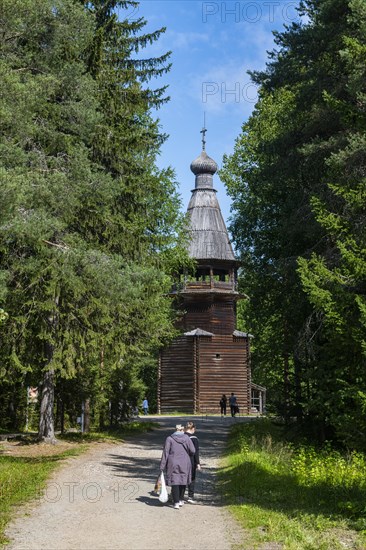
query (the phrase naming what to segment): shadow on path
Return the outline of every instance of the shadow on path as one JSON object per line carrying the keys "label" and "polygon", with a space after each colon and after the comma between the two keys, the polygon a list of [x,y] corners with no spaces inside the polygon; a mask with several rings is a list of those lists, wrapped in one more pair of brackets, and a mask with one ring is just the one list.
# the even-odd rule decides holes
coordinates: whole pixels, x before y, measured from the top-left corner
{"label": "shadow on path", "polygon": [[[167,436],[173,433],[175,425],[179,423],[185,424],[188,420],[192,420],[192,416],[185,417],[163,417],[153,418],[154,422],[158,423],[159,427],[150,432],[140,435],[138,441],[136,436],[126,438],[126,454],[117,454],[111,453],[107,455],[107,460],[103,463],[113,474],[118,479],[129,479],[131,483],[148,482],[153,487],[159,472],[159,464],[164,443]],[[196,493],[201,503],[208,502],[213,505],[223,505],[221,493],[218,489],[216,477],[217,467],[211,464],[214,459],[220,458],[223,454],[230,426],[235,423],[253,421],[253,418],[244,418],[238,419],[211,417],[197,418],[193,417],[196,427],[196,434],[200,442],[200,454],[202,470],[197,472],[196,485]],[[151,498],[144,496],[138,496],[137,500],[153,506],[161,506],[157,498],[152,495]]]}

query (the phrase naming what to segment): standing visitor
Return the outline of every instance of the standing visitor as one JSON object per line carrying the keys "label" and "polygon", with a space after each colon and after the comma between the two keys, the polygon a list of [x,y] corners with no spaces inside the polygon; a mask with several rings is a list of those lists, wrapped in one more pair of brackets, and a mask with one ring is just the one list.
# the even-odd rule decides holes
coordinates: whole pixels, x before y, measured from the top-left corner
{"label": "standing visitor", "polygon": [[142,406],[144,414],[145,415],[149,414],[148,413],[149,406],[147,398],[145,397],[143,401]]}
{"label": "standing visitor", "polygon": [[229,400],[231,415],[234,418],[237,410],[237,399],[234,393],[232,392],[230,397]]}
{"label": "standing visitor", "polygon": [[184,426],[178,423],[174,433],[166,438],[159,469],[165,473],[166,484],[172,488],[173,508],[177,509],[184,504],[184,493],[187,485],[191,483],[192,477],[192,467],[191,458],[195,453],[195,447],[188,435],[184,433]]}
{"label": "standing visitor", "polygon": [[227,400],[227,398],[225,394],[223,394],[220,400],[220,405],[221,417],[224,416],[226,416]]}
{"label": "standing visitor", "polygon": [[200,463],[199,452],[199,441],[195,433],[196,430],[195,425],[193,422],[190,421],[186,423],[185,432],[189,437],[193,443],[195,450],[195,454],[191,456],[192,472],[192,479],[188,486],[188,497],[187,502],[191,504],[196,504],[196,501],[194,499],[195,487],[196,471],[201,469]]}

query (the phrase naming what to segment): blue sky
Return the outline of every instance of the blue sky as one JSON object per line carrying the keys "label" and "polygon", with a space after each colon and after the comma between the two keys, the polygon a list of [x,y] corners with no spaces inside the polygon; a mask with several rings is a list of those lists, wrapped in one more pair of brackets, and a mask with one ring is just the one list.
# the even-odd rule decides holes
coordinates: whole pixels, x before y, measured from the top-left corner
{"label": "blue sky", "polygon": [[[185,211],[194,185],[194,177],[189,168],[192,160],[198,156],[201,150],[201,131],[205,112],[207,132],[206,137],[206,151],[221,167],[223,155],[232,153],[242,125],[248,118],[254,107],[256,99],[256,90],[246,71],[264,69],[267,58],[266,51],[274,48],[272,29],[282,30],[284,24],[289,24],[300,19],[296,11],[297,1],[279,0],[252,0],[223,2],[194,0],[141,0],[138,8],[129,14],[130,21],[143,16],[148,23],[144,30],[149,32],[166,25],[168,31],[144,54],[158,56],[172,49],[172,70],[157,83],[169,84],[168,93],[171,98],[170,102],[161,108],[158,113],[163,129],[170,137],[163,147],[158,164],[162,167],[170,165],[175,169]],[[230,215],[230,200],[220,179],[216,174],[214,180],[222,213],[226,221]]]}

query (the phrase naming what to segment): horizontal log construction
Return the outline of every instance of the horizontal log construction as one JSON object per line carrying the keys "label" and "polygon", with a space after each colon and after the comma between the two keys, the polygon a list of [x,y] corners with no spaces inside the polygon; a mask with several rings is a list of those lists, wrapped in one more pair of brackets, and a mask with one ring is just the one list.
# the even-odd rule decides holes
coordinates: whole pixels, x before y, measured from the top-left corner
{"label": "horizontal log construction", "polygon": [[193,339],[183,336],[178,338],[168,347],[162,351],[160,359],[160,367],[158,387],[158,406],[159,412],[172,412],[177,411],[191,413],[194,408],[194,362],[195,364]]}
{"label": "horizontal log construction", "polygon": [[189,331],[198,327],[210,332],[221,334],[227,334],[231,335],[235,329],[236,322],[235,307],[235,302],[232,300],[225,299],[227,300],[217,300],[213,302],[209,301],[204,301],[194,302],[186,301],[185,306],[184,327],[185,331]]}
{"label": "horizontal log construction", "polygon": [[249,390],[250,382],[250,377],[248,365],[248,342],[247,338],[236,339],[231,335],[213,335],[211,342],[203,341],[199,341],[199,396],[200,410],[210,412],[218,412],[220,397],[224,393],[228,398],[232,391],[236,395],[240,410],[244,414],[248,414],[250,410],[250,394]]}
{"label": "horizontal log construction", "polygon": [[246,414],[250,413],[250,382],[249,359],[249,338],[236,338],[232,335],[215,335],[211,337],[193,336],[195,337],[180,336],[167,348],[162,351],[160,363],[158,401],[160,413],[178,411],[191,413],[208,412],[215,413],[219,412],[219,403],[221,395],[225,393],[228,398],[232,391],[237,397],[241,413]]}

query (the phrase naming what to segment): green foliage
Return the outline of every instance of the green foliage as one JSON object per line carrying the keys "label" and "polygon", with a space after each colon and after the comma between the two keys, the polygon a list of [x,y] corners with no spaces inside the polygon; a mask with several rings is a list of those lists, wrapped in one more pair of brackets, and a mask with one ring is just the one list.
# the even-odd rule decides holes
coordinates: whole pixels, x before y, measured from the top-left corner
{"label": "green foliage", "polygon": [[78,455],[88,449],[91,444],[99,442],[121,442],[123,436],[142,433],[154,428],[155,424],[151,422],[129,422],[124,424],[118,430],[87,434],[71,433],[63,435],[60,439],[74,444],[69,449],[50,456],[42,456],[42,450],[38,456],[32,456],[33,447],[39,445],[31,438],[23,439],[23,444],[28,446],[30,450],[30,456],[0,456],[0,545],[7,542],[4,533],[5,527],[12,518],[15,507],[21,505],[30,500],[42,498],[43,491],[51,474],[62,462],[65,458]]}
{"label": "green foliage", "polygon": [[[142,61],[138,54],[144,46],[157,40],[164,29],[151,34],[141,34],[145,21],[118,20],[115,9],[127,12],[131,2],[81,2],[73,0],[52,0],[20,1],[2,0],[0,71],[3,98],[0,128],[0,199],[2,203],[0,245],[0,302],[9,317],[0,327],[1,349],[1,379],[11,387],[16,383],[23,393],[27,385],[38,386],[46,371],[56,375],[56,398],[61,422],[64,415],[79,416],[82,400],[92,397],[92,414],[103,423],[111,400],[123,401],[115,420],[127,414],[128,402],[142,395],[145,389],[140,370],[141,357],[150,358],[150,369],[157,368],[153,361],[159,347],[173,335],[171,306],[164,293],[169,289],[172,263],[187,262],[181,244],[185,230],[184,220],[179,213],[180,202],[172,169],[160,170],[154,164],[165,136],[160,133],[158,120],[153,120],[152,111],[165,101],[164,89],[150,89],[147,83],[169,69],[168,54]],[[24,421],[23,411],[16,411],[17,391],[13,396],[0,402],[0,408],[8,425],[21,427]],[[53,407],[53,390],[50,386],[47,406]]]}
{"label": "green foliage", "polygon": [[5,322],[8,317],[7,311],[6,313],[1,307],[0,309],[0,323],[1,323]]}
{"label": "green foliage", "polygon": [[77,453],[74,451],[65,451],[67,452],[55,456],[44,458],[30,458],[12,457],[0,456],[0,544],[7,542],[4,533],[5,528],[11,517],[15,506],[41,496],[41,492],[44,488],[48,477],[62,459]]}
{"label": "green foliage", "polygon": [[240,285],[243,292],[250,296],[250,302],[240,311],[242,327],[254,334],[253,378],[268,388],[269,407],[288,418],[294,416],[315,426],[314,435],[321,439],[336,436],[349,446],[365,448],[359,436],[366,427],[360,412],[358,393],[365,389],[365,197],[365,65],[366,14],[364,3],[358,0],[329,0],[325,2],[304,0],[299,10],[307,16],[306,22],[293,24],[275,35],[277,49],[270,54],[266,70],[251,76],[259,86],[259,99],[253,114],[244,125],[232,156],[225,158],[221,175],[233,200],[234,214],[231,229],[243,263]]}
{"label": "green foliage", "polygon": [[281,543],[284,549],[325,549],[342,548],[343,540],[351,540],[354,548],[363,549],[365,524],[365,474],[366,462],[365,455],[360,453],[343,454],[333,449],[330,444],[317,448],[303,444],[285,442],[286,434],[283,426],[277,426],[268,421],[261,420],[247,424],[239,424],[233,427],[229,440],[229,452],[221,478],[221,487],[234,514],[248,533],[250,546],[254,547],[268,543]]}
{"label": "green foliage", "polygon": [[324,333],[337,349],[341,343],[344,348],[342,355],[347,357],[343,367],[344,371],[342,378],[347,380],[346,384],[338,385],[339,404],[336,411],[330,411],[331,422],[340,436],[348,444],[363,448],[359,440],[359,432],[364,430],[365,422],[359,412],[359,388],[363,389],[366,383],[365,372],[366,358],[365,353],[366,327],[364,319],[366,258],[365,254],[366,246],[364,227],[366,190],[365,165],[365,131],[366,127],[365,110],[365,68],[361,61],[366,51],[366,11],[363,3],[350,1],[347,20],[348,26],[342,38],[343,44],[338,53],[345,83],[342,90],[336,89],[324,95],[325,103],[340,120],[343,131],[329,139],[334,150],[327,159],[324,179],[329,191],[322,197],[316,196],[312,197],[312,206],[318,222],[325,229],[327,236],[327,246],[321,255],[312,255],[310,259],[299,260],[299,271],[303,285],[312,304],[324,317]]}
{"label": "green foliage", "polygon": [[156,423],[147,421],[142,422],[136,421],[123,422],[117,429],[109,429],[102,432],[98,431],[93,431],[89,433],[83,433],[79,432],[75,433],[71,432],[63,434],[60,438],[60,440],[75,443],[89,443],[105,441],[121,442],[125,436],[130,435],[146,433],[148,431],[152,430],[158,426]]}
{"label": "green foliage", "polygon": [[346,455],[331,449],[330,443],[320,450],[310,447],[300,447],[295,451],[291,461],[291,470],[295,475],[299,483],[308,487],[320,484],[324,484],[334,488],[343,488],[348,491],[358,487],[363,490],[365,489],[366,479],[366,462],[365,455],[354,451]]}

